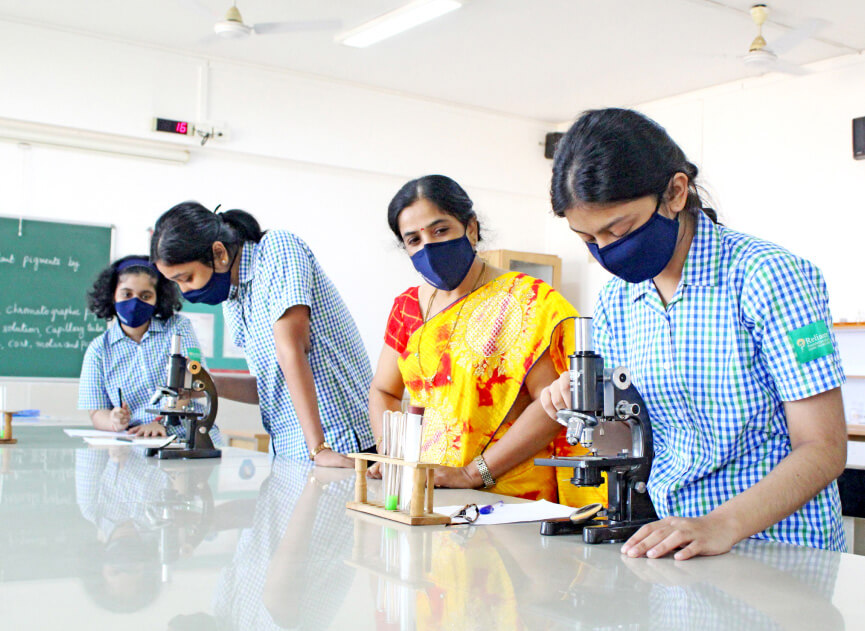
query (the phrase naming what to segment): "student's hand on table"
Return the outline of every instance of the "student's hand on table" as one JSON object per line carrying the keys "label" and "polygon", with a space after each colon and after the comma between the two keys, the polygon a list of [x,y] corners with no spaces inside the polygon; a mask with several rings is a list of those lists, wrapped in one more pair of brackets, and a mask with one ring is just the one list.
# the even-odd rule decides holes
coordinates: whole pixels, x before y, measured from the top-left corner
{"label": "student's hand on table", "polygon": [[542,407],[549,416],[555,420],[559,410],[570,408],[570,374],[567,372],[561,374],[559,378],[541,391],[540,399]]}
{"label": "student's hand on table", "polygon": [[382,479],[381,466],[381,462],[374,462],[367,470],[367,477],[373,479]]}
{"label": "student's hand on table", "polygon": [[[473,489],[481,487],[483,483],[478,474],[477,480],[473,475],[470,468],[464,467],[436,466],[434,469],[434,484],[436,487]],[[469,466],[477,471],[476,467],[473,464]]]}
{"label": "student's hand on table", "polygon": [[716,516],[710,514],[696,518],[670,517],[642,526],[622,547],[621,552],[630,557],[638,557],[659,558],[674,550],[680,549],[674,554],[674,559],[680,561],[689,559],[695,556],[709,556],[727,553],[738,540],[733,533],[735,529]]}
{"label": "student's hand on table", "polygon": [[317,454],[316,455],[314,461],[315,466],[328,467],[350,468],[354,468],[354,460],[330,449],[324,449]]}
{"label": "student's hand on table", "polygon": [[129,409],[128,404],[124,402],[121,407],[116,407],[111,410],[110,415],[111,426],[113,431],[118,432],[123,431],[127,429],[131,418],[131,413]]}
{"label": "student's hand on table", "polygon": [[139,437],[165,437],[167,434],[166,428],[161,424],[157,422],[151,422],[151,423],[139,425],[129,429],[128,434]]}

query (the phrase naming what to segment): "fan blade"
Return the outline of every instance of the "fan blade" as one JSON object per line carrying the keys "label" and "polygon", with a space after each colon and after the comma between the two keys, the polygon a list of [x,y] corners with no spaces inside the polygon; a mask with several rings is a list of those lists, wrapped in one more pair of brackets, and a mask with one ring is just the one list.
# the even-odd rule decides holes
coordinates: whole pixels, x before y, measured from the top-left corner
{"label": "fan blade", "polygon": [[176,0],[177,3],[186,9],[210,20],[217,20],[221,19],[221,16],[198,0]]}
{"label": "fan blade", "polygon": [[821,19],[811,19],[799,27],[789,32],[770,43],[768,48],[779,56],[788,51],[802,42],[812,37],[819,31],[829,25],[829,22]]}
{"label": "fan blade", "polygon": [[803,75],[810,74],[811,71],[803,67],[793,63],[779,59],[769,66],[768,71],[779,72],[794,75]]}
{"label": "fan blade", "polygon": [[339,28],[343,25],[341,20],[314,20],[310,21],[276,22],[255,24],[252,28],[256,34],[270,34],[311,31],[326,30],[334,30]]}

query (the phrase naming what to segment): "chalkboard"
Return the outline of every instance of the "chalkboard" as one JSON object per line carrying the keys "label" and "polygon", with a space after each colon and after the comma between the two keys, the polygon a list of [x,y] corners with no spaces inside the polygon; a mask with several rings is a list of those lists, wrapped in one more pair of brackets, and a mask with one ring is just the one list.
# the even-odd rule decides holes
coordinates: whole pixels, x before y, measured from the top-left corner
{"label": "chalkboard", "polygon": [[214,306],[201,303],[192,303],[184,301],[181,313],[190,319],[197,336],[208,369],[231,371],[248,371],[248,367],[243,350],[234,346],[228,333],[222,306],[218,305]]}
{"label": "chalkboard", "polygon": [[105,330],[105,322],[96,318],[86,307],[86,293],[101,270],[111,262],[112,227],[0,217],[0,377],[49,378],[75,378],[79,377],[83,357],[89,342]]}

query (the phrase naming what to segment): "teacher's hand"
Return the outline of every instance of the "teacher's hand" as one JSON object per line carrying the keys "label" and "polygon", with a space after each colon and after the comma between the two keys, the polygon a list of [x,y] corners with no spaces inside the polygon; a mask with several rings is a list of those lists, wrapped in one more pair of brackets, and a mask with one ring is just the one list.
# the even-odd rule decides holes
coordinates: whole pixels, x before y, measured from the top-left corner
{"label": "teacher's hand", "polygon": [[738,540],[732,533],[735,529],[711,513],[697,518],[670,517],[645,525],[636,532],[621,548],[622,553],[630,557],[640,557],[659,558],[674,550],[678,550],[674,555],[675,560],[686,560],[699,555],[707,556],[723,554],[729,551]]}
{"label": "teacher's hand", "polygon": [[[469,467],[436,466],[434,470],[434,483],[436,487],[473,489],[481,487],[483,483],[479,476],[475,479]],[[478,471],[474,465],[468,465],[476,471]]]}

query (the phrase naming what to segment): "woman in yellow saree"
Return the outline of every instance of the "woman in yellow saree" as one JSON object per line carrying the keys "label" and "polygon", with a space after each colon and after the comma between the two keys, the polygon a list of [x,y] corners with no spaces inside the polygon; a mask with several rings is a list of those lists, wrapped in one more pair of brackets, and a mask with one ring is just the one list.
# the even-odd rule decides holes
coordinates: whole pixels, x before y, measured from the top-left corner
{"label": "woman in yellow saree", "polygon": [[485,488],[500,494],[579,505],[605,500],[603,489],[578,489],[558,480],[571,472],[533,466],[534,457],[581,453],[581,449],[567,446],[562,427],[545,415],[538,399],[544,386],[567,368],[567,355],[572,347],[572,328],[567,324],[578,313],[559,293],[542,281],[520,273],[501,270],[486,264],[475,252],[481,231],[470,198],[454,180],[438,174],[407,182],[389,204],[389,224],[426,282],[397,296],[387,324],[384,345],[370,391],[370,419],[377,441],[380,437],[382,415],[385,410],[399,410],[406,388],[413,402],[425,408],[421,460],[440,464],[435,473],[435,485],[456,488]]}

